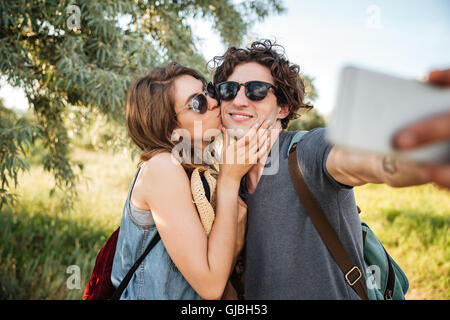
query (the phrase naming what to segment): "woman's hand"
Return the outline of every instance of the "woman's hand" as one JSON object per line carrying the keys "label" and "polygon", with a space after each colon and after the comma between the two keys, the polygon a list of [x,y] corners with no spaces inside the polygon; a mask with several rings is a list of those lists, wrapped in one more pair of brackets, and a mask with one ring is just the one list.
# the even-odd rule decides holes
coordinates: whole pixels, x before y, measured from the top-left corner
{"label": "woman's hand", "polygon": [[235,181],[240,181],[242,178],[258,160],[266,156],[270,149],[270,131],[269,129],[270,121],[266,121],[261,124],[257,123],[254,127],[248,130],[245,135],[232,144],[228,130],[222,128],[223,134],[223,142],[221,158],[219,166],[219,177],[226,177]]}

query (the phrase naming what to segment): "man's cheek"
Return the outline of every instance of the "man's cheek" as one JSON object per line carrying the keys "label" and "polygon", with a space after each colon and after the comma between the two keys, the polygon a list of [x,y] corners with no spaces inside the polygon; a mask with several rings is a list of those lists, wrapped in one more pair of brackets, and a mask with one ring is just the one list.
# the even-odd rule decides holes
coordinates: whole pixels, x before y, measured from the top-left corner
{"label": "man's cheek", "polygon": [[222,113],[221,117],[222,125],[226,128],[230,128],[230,127],[232,124],[232,122],[228,114],[226,114]]}

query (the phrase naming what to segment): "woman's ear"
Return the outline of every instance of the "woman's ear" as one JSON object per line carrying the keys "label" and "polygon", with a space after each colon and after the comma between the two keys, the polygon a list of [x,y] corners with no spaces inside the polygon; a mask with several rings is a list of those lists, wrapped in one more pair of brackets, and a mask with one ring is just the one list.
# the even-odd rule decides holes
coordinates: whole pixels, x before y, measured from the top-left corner
{"label": "woman's ear", "polygon": [[280,106],[279,109],[277,116],[277,119],[281,120],[282,119],[283,119],[289,115],[290,109],[289,111],[289,106],[286,104],[284,104]]}

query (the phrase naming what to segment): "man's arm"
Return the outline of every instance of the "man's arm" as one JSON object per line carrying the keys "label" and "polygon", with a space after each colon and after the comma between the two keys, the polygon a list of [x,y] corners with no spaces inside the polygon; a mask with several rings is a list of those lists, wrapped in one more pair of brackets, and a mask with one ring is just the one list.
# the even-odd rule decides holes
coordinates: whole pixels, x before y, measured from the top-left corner
{"label": "man's arm", "polygon": [[[356,186],[368,183],[384,183],[396,187],[409,186],[422,184],[430,182],[434,182],[443,187],[450,188],[450,168],[449,164],[434,165],[430,164],[426,164],[420,165],[409,162],[400,161],[388,156],[382,156],[359,152],[351,151],[346,151],[336,147],[332,147],[327,160],[326,167],[330,174],[336,181],[352,186]],[[403,129],[394,138],[394,147],[401,149],[409,149],[420,146],[427,142],[432,142],[450,138],[449,124],[450,122],[450,113],[445,113],[434,117],[417,122]],[[450,69],[445,70],[435,70],[429,74],[429,83],[450,87]]]}
{"label": "man's arm", "polygon": [[326,168],[328,172],[336,181],[349,186],[359,186],[368,183],[372,183],[379,184],[383,183],[393,187],[404,187],[423,184],[431,181],[430,177],[418,164],[411,161],[401,160],[388,156],[381,155],[368,152],[356,151],[333,146],[328,155],[326,162]]}

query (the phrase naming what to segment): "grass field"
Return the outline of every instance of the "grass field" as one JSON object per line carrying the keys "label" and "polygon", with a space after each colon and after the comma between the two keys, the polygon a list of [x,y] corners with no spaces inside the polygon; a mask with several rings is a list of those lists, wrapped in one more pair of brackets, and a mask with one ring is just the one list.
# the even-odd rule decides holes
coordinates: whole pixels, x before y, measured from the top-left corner
{"label": "grass field", "polygon": [[[123,205],[136,165],[128,156],[76,149],[72,157],[83,161],[85,165],[82,181],[79,185],[79,199],[76,203],[74,213],[61,215],[61,195],[50,197],[49,192],[52,186],[52,178],[39,167],[34,167],[20,177],[20,187],[17,191],[20,195],[20,202],[11,209],[3,209],[0,213],[0,299],[80,299],[93,267],[97,253],[108,237],[119,226]],[[450,260],[449,241],[447,237],[450,221],[450,192],[428,185],[417,187],[396,189],[381,185],[368,185],[355,188],[356,201],[362,211],[361,219],[369,224],[394,258],[404,270],[410,281],[409,299],[450,299]],[[68,289],[67,282],[70,276],[66,268],[72,265],[80,266],[81,289]]]}

